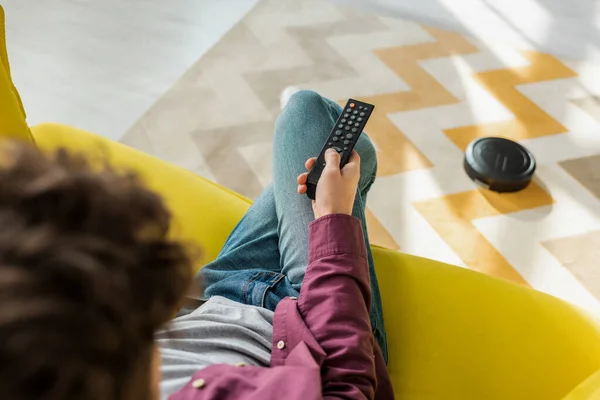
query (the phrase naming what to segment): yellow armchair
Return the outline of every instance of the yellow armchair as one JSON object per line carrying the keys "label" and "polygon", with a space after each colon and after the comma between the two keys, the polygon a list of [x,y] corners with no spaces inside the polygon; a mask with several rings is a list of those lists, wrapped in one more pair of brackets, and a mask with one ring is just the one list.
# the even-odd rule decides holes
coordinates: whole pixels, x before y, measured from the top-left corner
{"label": "yellow armchair", "polygon": [[[600,342],[600,326],[579,309],[561,300],[525,287],[457,267],[380,248],[374,247],[373,252],[382,292],[386,327],[388,332],[390,359],[389,367],[397,399],[428,400],[582,400],[600,399]],[[18,94],[11,81],[4,41],[4,17],[0,7],[0,125],[0,135],[32,140],[41,148],[48,151],[61,147],[109,160],[115,165],[137,171],[151,188],[162,194],[174,216],[173,235],[201,246],[204,251],[203,263],[214,259],[228,235],[251,203],[248,199],[194,174],[123,145],[75,128],[56,124],[42,124],[28,129]]]}

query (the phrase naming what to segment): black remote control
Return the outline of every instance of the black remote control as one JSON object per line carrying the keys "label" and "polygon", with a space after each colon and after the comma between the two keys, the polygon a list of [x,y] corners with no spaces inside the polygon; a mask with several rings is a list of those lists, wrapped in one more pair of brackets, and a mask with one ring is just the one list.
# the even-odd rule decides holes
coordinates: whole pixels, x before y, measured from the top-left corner
{"label": "black remote control", "polygon": [[374,108],[373,105],[352,99],[349,99],[347,103],[332,130],[307,178],[307,196],[314,201],[316,194],[316,188],[319,179],[325,166],[325,160],[324,156],[327,149],[332,148],[338,152],[341,156],[340,169],[344,167],[349,159],[357,141],[365,126]]}

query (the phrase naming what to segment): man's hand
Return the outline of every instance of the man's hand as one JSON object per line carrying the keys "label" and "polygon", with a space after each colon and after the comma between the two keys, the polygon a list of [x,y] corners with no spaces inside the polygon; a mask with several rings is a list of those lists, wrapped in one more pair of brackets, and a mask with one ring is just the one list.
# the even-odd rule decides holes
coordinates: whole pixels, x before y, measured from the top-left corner
{"label": "man's hand", "polygon": [[[325,155],[326,166],[325,166],[318,183],[316,193],[316,200],[312,202],[315,219],[330,214],[344,214],[351,215],[360,176],[360,158],[357,152],[353,151],[348,163],[340,170],[340,165],[341,157],[334,149],[328,149]],[[306,184],[308,173],[303,173],[297,177],[299,194],[305,194],[307,190]],[[316,158],[312,158],[306,161],[305,166],[307,170],[311,169],[316,161]]]}

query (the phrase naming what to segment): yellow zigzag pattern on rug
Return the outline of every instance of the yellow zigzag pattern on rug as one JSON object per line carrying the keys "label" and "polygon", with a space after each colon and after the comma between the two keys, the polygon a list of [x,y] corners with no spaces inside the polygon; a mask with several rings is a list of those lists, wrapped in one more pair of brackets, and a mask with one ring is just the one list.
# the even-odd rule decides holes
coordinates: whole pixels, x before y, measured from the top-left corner
{"label": "yellow zigzag pattern on rug", "polygon": [[376,105],[377,107],[368,124],[368,131],[378,148],[379,176],[386,176],[398,174],[406,171],[432,167],[431,163],[390,120],[387,115],[392,113],[458,103],[460,101],[418,64],[420,60],[476,53],[478,49],[461,35],[429,27],[422,27],[437,40],[437,42],[375,50],[375,54],[391,69],[397,73],[412,89],[411,91],[392,93],[359,98],[360,100]]}
{"label": "yellow zigzag pattern on rug", "polygon": [[[441,197],[413,204],[416,208],[451,247],[468,267],[495,276],[521,283],[525,283],[524,279],[506,259],[485,238],[471,222],[475,219],[550,205],[553,201],[552,197],[534,182],[526,190],[516,193],[502,194],[481,190],[475,190]],[[445,134],[463,151],[472,140],[479,137],[500,136],[515,140],[522,140],[566,132],[566,128],[520,92],[515,86],[523,84],[577,76],[577,74],[550,55],[525,51],[524,55],[532,65],[518,68],[509,68],[478,73],[473,76],[507,108],[514,113],[515,118],[507,121],[462,127],[444,130]]]}

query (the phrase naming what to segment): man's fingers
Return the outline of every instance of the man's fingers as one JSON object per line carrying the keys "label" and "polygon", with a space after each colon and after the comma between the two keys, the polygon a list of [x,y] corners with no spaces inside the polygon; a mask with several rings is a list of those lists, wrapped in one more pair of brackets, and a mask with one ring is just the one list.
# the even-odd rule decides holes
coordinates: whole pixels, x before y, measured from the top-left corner
{"label": "man's fingers", "polygon": [[354,179],[358,180],[360,176],[360,157],[356,151],[353,151],[350,157],[348,162],[341,171],[342,176],[356,178]]}
{"label": "man's fingers", "polygon": [[341,156],[334,150],[330,148],[326,151],[325,156],[326,167],[329,168],[334,168],[339,170],[339,168],[341,160]]}
{"label": "man's fingers", "polygon": [[312,157],[305,162],[305,166],[307,170],[311,170],[315,163],[317,158],[316,157]]}
{"label": "man's fingers", "polygon": [[354,150],[353,150],[351,155],[347,163],[344,167],[343,170],[358,169],[360,169],[360,157],[358,153]]}
{"label": "man's fingers", "polygon": [[303,185],[306,184],[307,179],[308,175],[308,173],[301,173],[297,178],[297,182],[299,185]]}
{"label": "man's fingers", "polygon": [[348,162],[348,164],[352,163],[356,163],[356,164],[360,165],[360,157],[358,153],[354,150],[353,150]]}
{"label": "man's fingers", "polygon": [[305,194],[307,191],[307,186],[305,185],[298,185],[297,190],[298,194]]}

